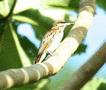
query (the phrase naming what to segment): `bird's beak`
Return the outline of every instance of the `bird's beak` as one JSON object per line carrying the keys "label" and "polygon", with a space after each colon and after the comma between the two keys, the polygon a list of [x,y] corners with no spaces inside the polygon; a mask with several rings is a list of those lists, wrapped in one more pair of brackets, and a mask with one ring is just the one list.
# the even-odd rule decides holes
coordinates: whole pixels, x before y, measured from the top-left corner
{"label": "bird's beak", "polygon": [[74,23],[71,23],[67,22],[66,25],[70,25]]}

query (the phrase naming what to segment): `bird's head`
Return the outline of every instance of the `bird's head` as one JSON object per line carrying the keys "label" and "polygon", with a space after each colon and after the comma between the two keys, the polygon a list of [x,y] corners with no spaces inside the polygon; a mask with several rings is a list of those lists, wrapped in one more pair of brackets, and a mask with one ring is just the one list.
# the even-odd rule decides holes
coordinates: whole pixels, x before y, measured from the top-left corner
{"label": "bird's head", "polygon": [[67,26],[72,24],[72,23],[61,20],[62,21],[56,21],[54,24],[54,26],[59,26],[57,27],[65,28]]}

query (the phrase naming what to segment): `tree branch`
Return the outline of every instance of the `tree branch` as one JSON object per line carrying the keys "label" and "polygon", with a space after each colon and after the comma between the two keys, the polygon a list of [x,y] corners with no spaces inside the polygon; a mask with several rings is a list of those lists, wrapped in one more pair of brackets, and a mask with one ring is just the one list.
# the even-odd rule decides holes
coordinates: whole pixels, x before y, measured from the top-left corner
{"label": "tree branch", "polygon": [[82,86],[88,82],[96,73],[105,63],[106,61],[106,41],[102,46],[89,60],[90,61],[87,61],[83,66],[82,65],[78,71],[75,71],[77,72],[73,74],[71,79],[65,83],[65,86],[61,89],[64,90],[80,90]]}
{"label": "tree branch", "polygon": [[95,11],[94,7],[91,6],[94,5],[95,5],[95,0],[90,0],[90,3],[92,5],[83,5],[83,3],[85,3],[89,2],[89,0],[80,0],[83,2],[81,2],[83,6],[81,8],[80,6],[80,11],[77,21],[76,21],[74,26],[73,26],[72,30],[70,30],[69,34],[63,41],[59,47],[53,54],[53,55],[44,62],[39,64],[32,65],[32,66],[19,69],[12,69],[5,71],[1,72],[0,75],[0,86],[1,90],[3,88],[9,88],[13,86],[25,84],[30,82],[34,82],[44,77],[46,77],[50,75],[56,74],[62,67],[68,59],[75,51],[78,47],[81,42],[85,37],[88,29],[90,26],[93,19],[93,15]]}

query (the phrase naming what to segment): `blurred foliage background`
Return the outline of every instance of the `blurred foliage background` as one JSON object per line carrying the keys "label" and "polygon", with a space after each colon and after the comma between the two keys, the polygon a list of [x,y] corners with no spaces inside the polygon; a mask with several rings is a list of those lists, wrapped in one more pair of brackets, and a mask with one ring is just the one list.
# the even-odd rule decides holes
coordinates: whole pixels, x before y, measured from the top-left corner
{"label": "blurred foliage background", "polygon": [[[52,26],[54,21],[60,19],[64,19],[67,21],[75,21],[77,18],[79,6],[79,0],[0,0],[0,71],[6,70],[12,68],[18,68],[22,67],[29,66],[33,63],[35,57],[36,57],[40,43],[44,35]],[[54,76],[50,77],[49,79],[45,79],[41,80],[38,82],[33,84],[29,84],[24,86],[16,87],[9,89],[10,90],[59,90],[60,87],[66,83],[64,83],[70,76],[71,78],[72,73],[74,73],[79,67],[76,69],[74,65],[76,65],[74,63],[70,64],[70,60],[69,62],[67,62],[62,70],[60,70],[60,72]],[[82,90],[106,90],[106,82],[104,77],[104,79],[98,78],[100,79],[95,79],[91,81],[86,85],[84,87]],[[80,56],[82,53],[86,53],[86,48],[87,50],[88,45],[83,42],[79,47],[72,57],[76,57],[74,56],[78,55]],[[101,8],[105,13],[106,9],[106,4],[105,6],[106,1],[104,0],[97,0],[96,6],[99,8]],[[67,27],[65,31],[64,39],[67,35],[70,27]],[[90,84],[90,88],[89,86]]]}

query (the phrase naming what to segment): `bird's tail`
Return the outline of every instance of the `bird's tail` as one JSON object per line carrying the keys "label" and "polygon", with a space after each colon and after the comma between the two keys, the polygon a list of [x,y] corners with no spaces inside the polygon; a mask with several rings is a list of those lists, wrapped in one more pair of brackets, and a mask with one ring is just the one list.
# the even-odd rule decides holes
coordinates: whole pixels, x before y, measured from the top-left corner
{"label": "bird's tail", "polygon": [[46,53],[39,53],[36,58],[34,64],[39,63],[43,61],[46,55]]}
{"label": "bird's tail", "polygon": [[40,59],[42,55],[43,54],[38,54],[35,60],[34,64],[39,63]]}

